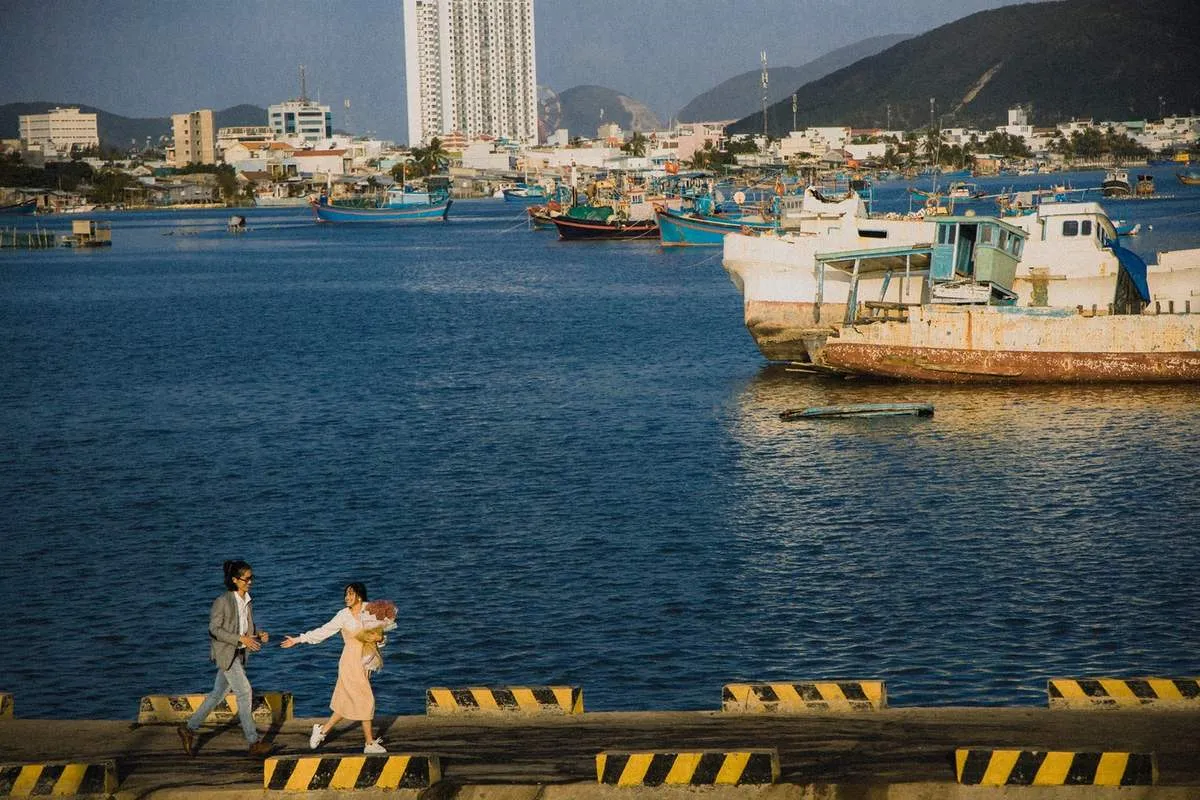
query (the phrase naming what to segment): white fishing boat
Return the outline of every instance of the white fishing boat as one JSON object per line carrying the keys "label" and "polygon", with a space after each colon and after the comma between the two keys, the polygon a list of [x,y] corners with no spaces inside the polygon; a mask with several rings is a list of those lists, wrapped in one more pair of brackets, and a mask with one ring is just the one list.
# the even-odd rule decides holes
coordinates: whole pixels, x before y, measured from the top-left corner
{"label": "white fishing boat", "polygon": [[[813,366],[841,373],[937,382],[1135,382],[1200,381],[1200,312],[1158,314],[1151,301],[1144,263],[1137,259],[1121,259],[1108,303],[1102,310],[1018,306],[1011,287],[1032,244],[1025,231],[997,217],[946,217],[938,220],[934,245],[905,248],[884,247],[818,256],[827,271],[850,275],[850,292],[845,319],[808,347]],[[894,270],[899,260],[928,290],[929,301],[909,305],[872,303],[858,292],[865,276]],[[938,302],[940,286],[960,289],[969,284],[979,287],[978,302]]]}
{"label": "white fishing boat", "polygon": [[[724,239],[723,265],[743,296],[744,322],[765,357],[773,361],[806,362],[810,341],[823,335],[831,322],[844,318],[852,275],[825,268],[819,254],[885,247],[900,248],[933,243],[935,221],[944,216],[870,216],[858,198],[828,204],[806,195],[804,209],[793,216],[793,225],[779,235],[731,233]],[[1010,288],[1019,306],[1106,309],[1112,298],[1122,259],[1141,259],[1119,244],[1117,230],[1098,202],[1042,202],[1023,213],[1002,218],[1025,234],[1024,256]],[[1145,267],[1152,302],[1163,308],[1185,309],[1200,295],[1200,250],[1158,254],[1158,263]],[[881,303],[916,304],[931,301],[927,286],[903,267],[862,276],[858,286],[859,296]],[[957,245],[966,248],[975,243],[967,240]]]}

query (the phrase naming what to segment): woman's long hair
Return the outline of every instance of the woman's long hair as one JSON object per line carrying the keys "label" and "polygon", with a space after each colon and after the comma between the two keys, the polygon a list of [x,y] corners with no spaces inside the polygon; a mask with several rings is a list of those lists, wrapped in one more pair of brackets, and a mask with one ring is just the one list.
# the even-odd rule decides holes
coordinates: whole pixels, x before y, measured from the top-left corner
{"label": "woman's long hair", "polygon": [[360,582],[350,582],[343,589],[350,589],[356,594],[360,601],[364,603],[368,601],[368,597],[366,588],[364,584]]}

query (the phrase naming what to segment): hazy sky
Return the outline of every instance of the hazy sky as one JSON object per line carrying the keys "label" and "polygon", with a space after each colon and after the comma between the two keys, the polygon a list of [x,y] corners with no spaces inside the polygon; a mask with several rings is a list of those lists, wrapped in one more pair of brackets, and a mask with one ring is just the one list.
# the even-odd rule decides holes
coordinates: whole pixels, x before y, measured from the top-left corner
{"label": "hazy sky", "polygon": [[[193,0],[0,0],[0,103],[38,101],[84,104],[129,117],[161,117],[202,108],[218,110],[245,103],[263,107],[300,96],[299,65],[306,66],[308,95],[333,107],[335,128],[406,141],[402,0]],[[738,74],[759,68],[759,52],[766,49],[769,66],[800,66],[832,50],[876,35],[924,32],[980,10],[1011,4],[1012,0],[678,0],[535,0],[538,83],[560,92],[583,83],[610,87],[644,102],[665,121],[697,95]]]}

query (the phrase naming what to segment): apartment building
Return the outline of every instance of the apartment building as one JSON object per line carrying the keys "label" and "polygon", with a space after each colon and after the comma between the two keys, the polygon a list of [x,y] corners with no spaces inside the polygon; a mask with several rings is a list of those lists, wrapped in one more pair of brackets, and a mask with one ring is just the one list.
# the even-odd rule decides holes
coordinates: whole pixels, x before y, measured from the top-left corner
{"label": "apartment building", "polygon": [[471,141],[481,136],[503,137],[530,144],[537,143],[537,90],[533,0],[404,0],[404,23],[408,134],[410,144],[421,144],[456,131]]}
{"label": "apartment building", "polygon": [[19,132],[20,138],[25,146],[40,146],[45,149],[68,153],[74,147],[86,148],[99,146],[97,113],[82,113],[78,107],[56,107],[45,113],[19,116]]}
{"label": "apartment building", "polygon": [[333,136],[333,129],[331,109],[328,105],[320,105],[302,97],[300,100],[295,100],[269,106],[268,111],[268,123],[276,138],[297,143],[317,143],[326,141]]}
{"label": "apartment building", "polygon": [[168,159],[175,167],[181,167],[191,164],[200,164],[209,165],[217,163],[216,136],[213,110],[205,109],[192,112],[172,115],[173,146],[168,154]]}

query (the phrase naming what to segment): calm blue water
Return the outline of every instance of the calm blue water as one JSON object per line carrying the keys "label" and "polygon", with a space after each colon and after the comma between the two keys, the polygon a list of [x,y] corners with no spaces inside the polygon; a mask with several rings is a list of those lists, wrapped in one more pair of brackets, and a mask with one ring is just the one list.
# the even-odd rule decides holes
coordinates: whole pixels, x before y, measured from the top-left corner
{"label": "calm blue water", "polygon": [[[726,681],[878,677],[896,705],[1043,705],[1049,676],[1196,674],[1200,635],[1199,537],[1200,387],[949,388],[815,379],[764,364],[741,322],[741,301],[712,250],[662,250],[652,243],[564,243],[525,228],[511,203],[457,202],[448,225],[412,229],[315,226],[303,209],[250,211],[248,234],[226,234],[227,211],[112,214],[114,246],[108,251],[0,251],[0,691],[14,692],[20,716],[132,718],[143,693],[205,691],[212,679],[204,630],[226,557],[253,563],[258,621],[277,636],[317,626],[337,612],[343,583],[356,579],[401,606],[401,623],[376,686],[380,713],[421,714],[427,686],[580,684],[589,710],[716,709]],[[300,716],[325,712],[340,648],[333,640],[318,648],[270,649],[250,662],[255,686],[294,691]],[[1153,228],[1131,243],[1144,252],[1200,243],[1200,193],[1123,206]],[[892,400],[935,402],[935,418],[781,423],[779,411],[805,405]],[[905,183],[879,190],[898,205]],[[1159,191],[1180,193],[1163,172]]]}

